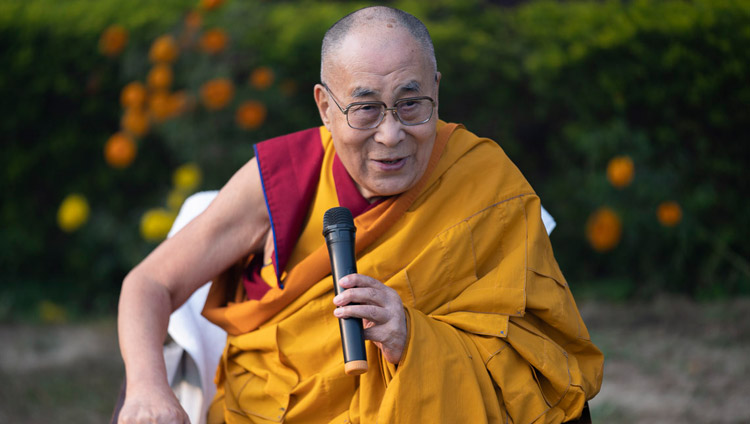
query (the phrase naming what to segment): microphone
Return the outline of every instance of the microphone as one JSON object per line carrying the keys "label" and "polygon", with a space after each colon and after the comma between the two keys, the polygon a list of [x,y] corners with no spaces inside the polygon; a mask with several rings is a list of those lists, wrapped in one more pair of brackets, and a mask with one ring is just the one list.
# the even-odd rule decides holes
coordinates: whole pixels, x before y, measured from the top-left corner
{"label": "microphone", "polygon": [[[354,252],[356,227],[354,225],[351,212],[346,207],[334,207],[325,212],[323,222],[323,236],[325,237],[330,259],[335,292],[336,296],[345,290],[337,282],[343,277],[357,272]],[[358,375],[366,372],[368,368],[365,350],[362,318],[339,318],[339,324],[345,363],[345,372],[349,375]]]}

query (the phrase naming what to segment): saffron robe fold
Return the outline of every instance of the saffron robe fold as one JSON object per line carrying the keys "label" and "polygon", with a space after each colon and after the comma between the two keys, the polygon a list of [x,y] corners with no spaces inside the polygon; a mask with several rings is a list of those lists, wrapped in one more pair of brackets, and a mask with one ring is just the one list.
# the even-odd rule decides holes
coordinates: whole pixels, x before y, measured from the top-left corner
{"label": "saffron robe fold", "polygon": [[[246,263],[233,267],[214,280],[203,314],[230,333],[217,373],[218,392],[209,414],[209,422],[246,423],[294,422],[327,423],[413,422],[530,423],[560,422],[579,417],[585,401],[600,391],[603,356],[591,341],[566,282],[556,262],[540,215],[540,201],[530,186],[498,145],[453,124],[438,123],[438,136],[425,174],[413,189],[364,210],[355,218],[357,230],[356,254],[359,273],[378,279],[398,292],[404,304],[408,325],[408,342],[398,366],[386,362],[373,342],[366,341],[369,371],[361,376],[345,375],[338,324],[333,314],[333,286],[322,231],[322,215],[328,208],[339,206],[346,185],[334,176],[337,165],[331,136],[324,127],[265,142],[256,149],[274,234],[276,279],[258,298],[248,299],[248,282],[241,284]],[[299,177],[285,179],[300,187],[271,186],[276,172],[297,172],[280,166],[265,167],[263,149],[297,149],[314,164],[317,181]],[[276,216],[285,198],[293,217]]]}

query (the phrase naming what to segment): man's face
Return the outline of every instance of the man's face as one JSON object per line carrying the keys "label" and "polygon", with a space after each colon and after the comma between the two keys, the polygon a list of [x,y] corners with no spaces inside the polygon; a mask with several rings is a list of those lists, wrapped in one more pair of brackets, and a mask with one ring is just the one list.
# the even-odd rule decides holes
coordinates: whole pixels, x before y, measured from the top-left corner
{"label": "man's face", "polygon": [[324,123],[332,134],[335,149],[344,166],[357,184],[361,194],[372,202],[376,197],[396,195],[405,192],[416,184],[424,173],[433,148],[436,132],[439,77],[416,41],[406,32],[398,28],[389,28],[384,25],[376,30],[361,30],[356,34],[349,35],[326,69],[326,84],[343,109],[352,102],[367,101],[381,101],[391,108],[397,100],[408,97],[429,96],[436,101],[436,109],[429,122],[414,126],[405,126],[389,111],[377,128],[367,130],[353,129],[347,124],[347,120],[321,85],[315,87],[315,97]]}

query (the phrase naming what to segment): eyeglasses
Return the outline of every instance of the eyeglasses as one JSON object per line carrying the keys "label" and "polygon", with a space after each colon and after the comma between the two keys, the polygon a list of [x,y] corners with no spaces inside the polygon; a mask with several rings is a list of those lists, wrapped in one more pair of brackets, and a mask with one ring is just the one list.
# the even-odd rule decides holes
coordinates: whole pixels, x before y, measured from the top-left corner
{"label": "eyeglasses", "polygon": [[348,125],[352,128],[364,130],[376,128],[382,122],[387,111],[391,111],[400,122],[406,126],[414,126],[426,123],[430,120],[433,114],[435,106],[434,100],[427,96],[403,98],[396,101],[394,107],[388,107],[384,102],[376,101],[355,102],[347,105],[346,108],[342,108],[326,84],[322,83],[328,93],[336,105],[344,115],[346,115]]}

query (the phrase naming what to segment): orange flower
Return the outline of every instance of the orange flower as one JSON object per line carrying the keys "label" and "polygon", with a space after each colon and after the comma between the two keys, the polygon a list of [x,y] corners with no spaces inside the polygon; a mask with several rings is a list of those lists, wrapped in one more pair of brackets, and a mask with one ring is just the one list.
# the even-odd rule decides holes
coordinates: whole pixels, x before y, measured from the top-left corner
{"label": "orange flower", "polygon": [[200,6],[204,9],[208,10],[212,10],[217,8],[221,6],[224,2],[224,0],[201,0],[200,2]]}
{"label": "orange flower", "polygon": [[231,100],[234,94],[234,87],[232,82],[227,79],[220,78],[211,80],[203,84],[200,92],[201,98],[205,107],[210,110],[218,110],[224,108]]}
{"label": "orange flower", "polygon": [[152,94],[149,99],[149,111],[155,122],[162,122],[174,116],[174,104],[169,93],[165,91],[159,91]]}
{"label": "orange flower", "polygon": [[123,107],[128,108],[139,108],[145,105],[147,95],[147,91],[144,85],[137,80],[126,85],[122,90],[120,100]]}
{"label": "orange flower", "polygon": [[619,242],[621,238],[622,226],[620,219],[614,211],[606,207],[602,207],[593,213],[589,218],[586,225],[586,236],[589,242],[594,249],[600,252],[605,252],[613,249]]}
{"label": "orange flower", "polygon": [[164,64],[158,64],[151,69],[148,74],[147,78],[147,82],[149,86],[153,89],[162,90],[168,89],[171,85],[173,80],[173,73],[171,69],[168,65]]}
{"label": "orange flower", "polygon": [[150,62],[157,63],[170,63],[174,62],[179,54],[179,50],[176,42],[172,36],[168,35],[164,35],[156,39],[152,45],[149,54]]}
{"label": "orange flower", "polygon": [[255,69],[252,73],[250,77],[250,82],[252,86],[259,90],[264,90],[268,88],[273,83],[274,79],[274,75],[272,70],[268,67],[263,66]]}
{"label": "orange flower", "polygon": [[184,20],[186,28],[192,31],[199,29],[202,24],[202,16],[199,12],[195,11],[191,11],[186,15]]}
{"label": "orange flower", "polygon": [[105,29],[99,40],[99,49],[102,54],[110,57],[114,57],[120,54],[126,46],[128,41],[128,33],[126,29],[118,25],[112,25]]}
{"label": "orange flower", "polygon": [[128,108],[121,121],[121,127],[130,134],[137,137],[141,137],[147,133],[149,129],[149,119],[147,114],[141,108]]}
{"label": "orange flower", "polygon": [[192,97],[184,91],[179,91],[174,93],[169,96],[169,100],[171,109],[174,116],[178,115],[192,108],[193,102],[194,104]]}
{"label": "orange flower", "polygon": [[677,202],[671,201],[666,201],[658,205],[657,211],[657,217],[659,221],[663,226],[670,227],[676,226],[680,222],[682,218],[682,212],[681,208]]}
{"label": "orange flower", "polygon": [[223,51],[226,47],[228,40],[226,32],[221,29],[216,28],[206,31],[200,39],[200,46],[203,51],[209,54],[215,54]]}
{"label": "orange flower", "polygon": [[634,165],[632,159],[628,156],[616,156],[609,161],[607,168],[607,177],[610,183],[616,188],[620,189],[626,187],[632,182],[634,175]]}
{"label": "orange flower", "polygon": [[149,102],[149,111],[154,120],[159,123],[177,116],[189,108],[191,103],[190,97],[183,91],[176,92],[171,94],[165,91],[159,91],[151,95]]}
{"label": "orange flower", "polygon": [[246,101],[239,106],[236,113],[236,120],[239,126],[244,129],[256,129],[264,122],[267,112],[266,107],[261,103],[257,101]]}
{"label": "orange flower", "polygon": [[130,165],[134,159],[136,154],[136,146],[132,138],[123,133],[116,133],[108,139],[105,145],[104,154],[106,162],[112,167],[122,169]]}

